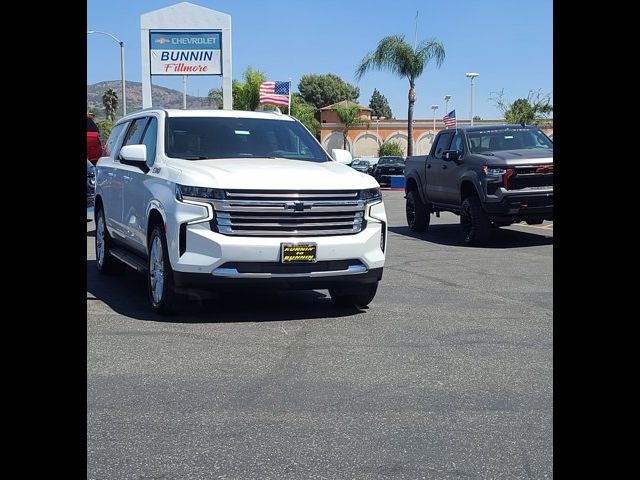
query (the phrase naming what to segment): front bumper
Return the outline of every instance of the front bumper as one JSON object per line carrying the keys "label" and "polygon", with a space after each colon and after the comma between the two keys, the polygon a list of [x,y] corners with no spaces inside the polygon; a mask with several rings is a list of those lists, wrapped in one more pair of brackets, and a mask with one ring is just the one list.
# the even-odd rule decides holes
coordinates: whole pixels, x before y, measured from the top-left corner
{"label": "front bumper", "polygon": [[[188,224],[188,220],[204,215],[196,205],[179,204],[168,224],[169,255],[177,284],[264,283],[290,286],[301,285],[305,288],[324,288],[317,286],[346,282],[350,283],[378,281],[382,274],[387,246],[387,221],[383,203],[380,201],[367,206],[364,217],[367,226],[360,232],[355,234],[317,236],[280,236],[276,237],[227,235],[212,231],[208,222]],[[302,264],[315,266],[316,271],[306,271],[298,264],[282,264],[280,256],[282,243],[316,243],[316,264]],[[253,269],[245,270],[233,267],[237,265],[252,265]]]}
{"label": "front bumper", "polygon": [[329,272],[315,272],[304,274],[267,274],[229,273],[222,275],[216,275],[201,273],[174,272],[174,282],[177,287],[185,288],[215,286],[257,286],[292,289],[324,289],[351,286],[355,284],[363,284],[379,282],[382,278],[383,268],[382,267],[359,272],[339,271]]}
{"label": "front bumper", "polygon": [[484,209],[492,221],[520,221],[536,219],[553,220],[553,190],[534,190],[518,192],[510,192],[500,189],[499,196],[493,196],[487,195],[487,200],[484,204]]}

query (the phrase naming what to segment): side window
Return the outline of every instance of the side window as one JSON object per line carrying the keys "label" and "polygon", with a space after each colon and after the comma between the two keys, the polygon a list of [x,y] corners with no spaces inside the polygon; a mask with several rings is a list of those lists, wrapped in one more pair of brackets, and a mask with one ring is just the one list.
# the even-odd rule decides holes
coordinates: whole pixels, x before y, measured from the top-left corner
{"label": "side window", "polygon": [[111,156],[117,146],[117,142],[123,131],[128,125],[128,121],[114,126],[107,141],[105,145],[105,156]]}
{"label": "side window", "polygon": [[149,117],[144,117],[134,120],[126,134],[123,145],[133,145],[140,144],[145,125]]}
{"label": "side window", "polygon": [[449,150],[455,150],[461,153],[464,151],[464,138],[462,134],[458,132],[458,133],[455,134],[453,139],[449,148]]}
{"label": "side window", "polygon": [[155,117],[151,117],[145,131],[142,142],[146,147],[147,155],[147,159],[146,163],[148,167],[151,167],[155,161],[155,157],[157,140],[157,120]]}
{"label": "side window", "polygon": [[435,149],[434,156],[437,158],[442,158],[442,152],[449,149],[449,145],[453,136],[453,132],[449,132],[441,134],[438,138]]}

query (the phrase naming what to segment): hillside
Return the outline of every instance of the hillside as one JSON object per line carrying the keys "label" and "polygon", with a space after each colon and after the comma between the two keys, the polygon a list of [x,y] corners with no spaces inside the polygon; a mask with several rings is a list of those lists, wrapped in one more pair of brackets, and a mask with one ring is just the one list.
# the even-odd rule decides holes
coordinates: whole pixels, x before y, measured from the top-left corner
{"label": "hillside", "polygon": [[[112,88],[120,98],[121,90],[121,83],[119,79],[115,81],[104,81],[87,86],[87,110],[96,109],[102,116],[104,108],[102,102],[102,95],[107,89]],[[152,100],[154,106],[161,106],[167,108],[182,108],[183,104],[183,92],[172,89],[154,85],[152,88]],[[128,113],[138,110],[142,108],[142,87],[140,82],[126,81],[127,108]],[[187,109],[213,109],[217,107],[209,104],[207,97],[199,97],[187,95]],[[117,114],[121,116],[122,110],[121,105],[119,105]]]}

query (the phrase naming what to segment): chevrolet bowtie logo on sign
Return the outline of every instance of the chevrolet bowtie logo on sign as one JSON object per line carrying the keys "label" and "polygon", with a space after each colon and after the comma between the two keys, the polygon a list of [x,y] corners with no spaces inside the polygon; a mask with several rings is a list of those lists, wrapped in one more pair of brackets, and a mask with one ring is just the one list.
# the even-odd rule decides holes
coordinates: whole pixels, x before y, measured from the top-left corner
{"label": "chevrolet bowtie logo on sign", "polygon": [[161,37],[157,39],[156,38],[155,43],[162,44],[171,43],[171,40],[167,38],[163,37]]}
{"label": "chevrolet bowtie logo on sign", "polygon": [[285,209],[288,210],[290,209],[295,211],[296,212],[301,212],[305,210],[306,209],[311,209],[311,205],[306,205],[302,202],[287,202],[285,205]]}

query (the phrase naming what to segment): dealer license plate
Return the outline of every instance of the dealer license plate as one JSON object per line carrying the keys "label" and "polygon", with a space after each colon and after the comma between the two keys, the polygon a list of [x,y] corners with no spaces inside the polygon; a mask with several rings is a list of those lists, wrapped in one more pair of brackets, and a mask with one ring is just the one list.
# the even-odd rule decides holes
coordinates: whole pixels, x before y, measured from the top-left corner
{"label": "dealer license plate", "polygon": [[283,243],[281,246],[281,263],[311,263],[316,262],[316,256],[317,244],[313,243],[300,243],[296,244],[288,243]]}

